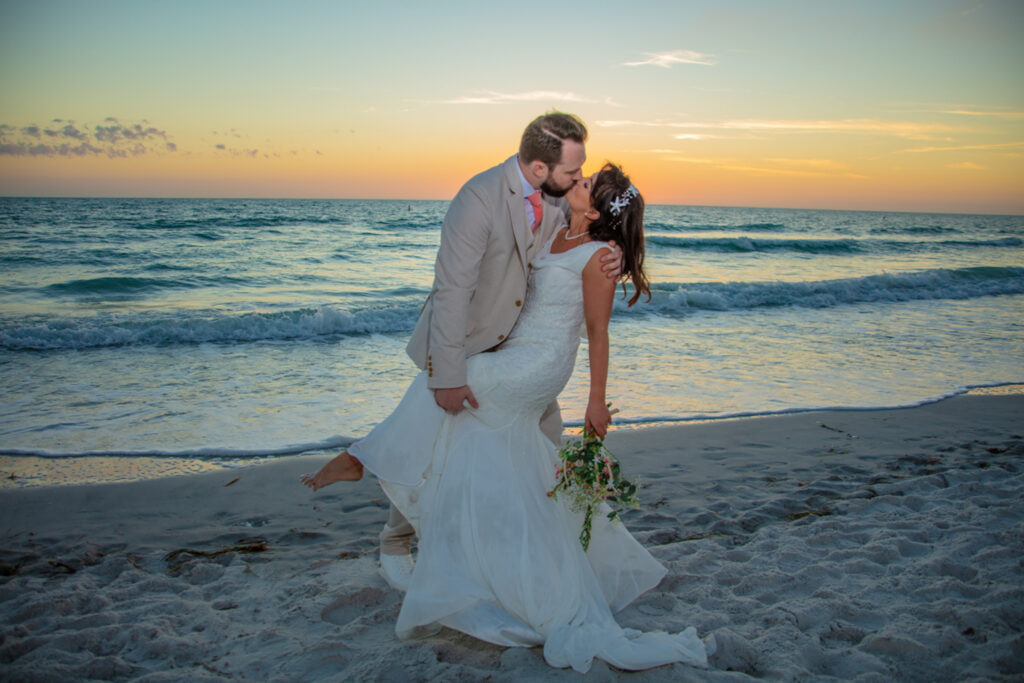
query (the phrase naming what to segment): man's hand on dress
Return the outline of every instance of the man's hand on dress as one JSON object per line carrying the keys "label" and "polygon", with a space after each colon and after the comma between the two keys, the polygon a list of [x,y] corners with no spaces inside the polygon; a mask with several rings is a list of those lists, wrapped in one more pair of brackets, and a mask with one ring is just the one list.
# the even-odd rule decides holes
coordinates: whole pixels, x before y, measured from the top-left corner
{"label": "man's hand on dress", "polygon": [[606,252],[601,256],[602,270],[608,278],[617,280],[622,276],[623,264],[623,253],[613,239],[607,243],[615,250],[611,252]]}
{"label": "man's hand on dress", "polygon": [[449,413],[457,413],[464,409],[466,400],[475,409],[479,408],[478,402],[467,384],[460,387],[440,389],[434,389],[435,403]]}

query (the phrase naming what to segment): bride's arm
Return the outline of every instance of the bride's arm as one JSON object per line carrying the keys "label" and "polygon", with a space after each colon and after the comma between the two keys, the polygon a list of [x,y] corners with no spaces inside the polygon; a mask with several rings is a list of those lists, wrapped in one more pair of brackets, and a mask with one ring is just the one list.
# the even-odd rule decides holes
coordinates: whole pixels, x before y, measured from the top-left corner
{"label": "bride's arm", "polygon": [[609,342],[608,329],[616,286],[616,280],[606,276],[602,269],[601,255],[606,252],[603,248],[593,255],[582,273],[584,314],[588,337],[590,376],[590,393],[585,418],[585,428],[603,438],[612,419],[606,401],[606,389],[609,359]]}

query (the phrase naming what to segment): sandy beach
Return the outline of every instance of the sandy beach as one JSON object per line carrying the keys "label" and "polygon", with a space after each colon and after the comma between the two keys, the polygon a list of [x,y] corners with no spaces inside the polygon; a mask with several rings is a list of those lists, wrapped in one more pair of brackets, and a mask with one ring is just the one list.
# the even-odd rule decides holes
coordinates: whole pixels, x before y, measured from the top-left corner
{"label": "sandy beach", "polygon": [[[691,624],[718,644],[707,671],[680,665],[627,674],[595,661],[590,680],[1019,680],[1024,671],[1024,396],[962,396],[918,408],[806,413],[613,432],[607,441],[629,472],[643,480],[642,506],[625,514],[625,523],[670,570],[661,585],[618,614],[623,627],[679,631]],[[126,483],[0,490],[3,540],[0,546],[0,670],[7,681],[129,680],[162,681],[201,680],[570,680],[579,674],[547,667],[538,649],[503,649],[447,630],[421,641],[398,641],[393,631],[401,597],[377,573],[377,534],[385,518],[386,502],[373,478],[311,494],[297,480],[325,458],[293,458],[243,469]]]}

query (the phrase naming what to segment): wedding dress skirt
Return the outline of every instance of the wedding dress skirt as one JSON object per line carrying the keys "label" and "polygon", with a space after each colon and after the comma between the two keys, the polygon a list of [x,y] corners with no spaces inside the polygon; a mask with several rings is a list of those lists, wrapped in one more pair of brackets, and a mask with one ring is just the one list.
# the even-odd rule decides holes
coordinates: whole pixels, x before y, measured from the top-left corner
{"label": "wedding dress skirt", "polygon": [[424,372],[415,379],[396,410],[371,433],[348,449],[377,477],[390,500],[408,519],[419,536],[417,559],[396,627],[399,637],[410,637],[419,629],[440,624],[501,646],[543,646],[548,664],[587,672],[595,656],[621,669],[644,669],[675,662],[706,666],[705,647],[692,627],[679,634],[623,630],[612,615],[658,584],[667,571],[618,523],[609,523],[604,513],[595,513],[590,548],[585,553],[578,539],[583,516],[570,510],[564,496],[554,500],[546,496],[555,484],[556,448],[540,431],[539,420],[547,405],[562,391],[572,372],[583,318],[581,271],[593,254],[606,245],[592,241],[560,254],[550,254],[550,242],[532,264],[526,303],[515,328],[498,351],[475,355],[468,360],[468,382],[480,406],[451,416],[436,405]]}

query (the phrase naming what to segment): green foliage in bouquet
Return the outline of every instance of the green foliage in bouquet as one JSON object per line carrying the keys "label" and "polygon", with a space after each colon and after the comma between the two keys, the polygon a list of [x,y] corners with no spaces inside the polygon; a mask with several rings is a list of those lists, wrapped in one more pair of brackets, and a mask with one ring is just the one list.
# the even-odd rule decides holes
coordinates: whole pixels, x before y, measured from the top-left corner
{"label": "green foliage in bouquet", "polygon": [[579,538],[585,552],[589,547],[594,509],[602,502],[608,503],[613,509],[607,515],[609,520],[616,521],[622,508],[638,506],[637,484],[621,476],[619,461],[605,448],[602,440],[591,434],[585,434],[583,438],[569,442],[558,453],[561,462],[556,470],[557,483],[547,495],[554,498],[562,491],[570,497],[571,506],[575,511],[584,513],[584,523]]}

